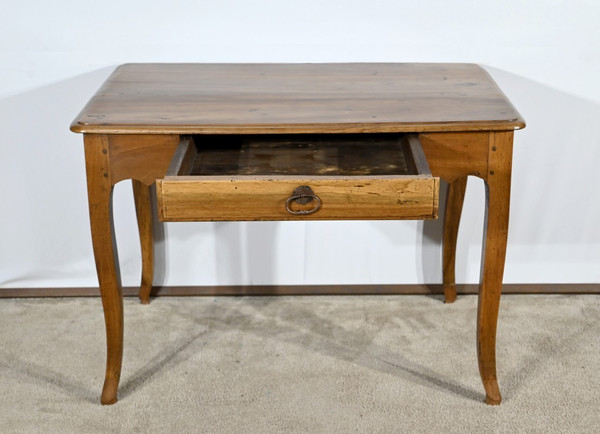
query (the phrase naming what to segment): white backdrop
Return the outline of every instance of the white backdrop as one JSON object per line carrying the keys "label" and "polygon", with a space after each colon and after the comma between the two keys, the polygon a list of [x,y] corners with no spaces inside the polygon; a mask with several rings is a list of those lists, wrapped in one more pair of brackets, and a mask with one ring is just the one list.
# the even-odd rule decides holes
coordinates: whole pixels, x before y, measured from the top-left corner
{"label": "white backdrop", "polygon": [[[89,234],[82,137],[68,131],[70,122],[117,64],[128,62],[339,62],[348,61],[419,62],[475,62],[485,66],[527,121],[527,129],[516,132],[511,217],[505,283],[600,283],[600,197],[595,176],[600,159],[600,35],[597,24],[600,18],[600,3],[595,0],[553,0],[525,2],[514,0],[333,1],[215,0],[164,1],[140,0],[91,2],[62,0],[50,2],[24,1],[3,3],[0,24],[0,287],[97,286]],[[170,223],[158,234],[156,283],[170,285],[385,283],[441,282],[440,250],[441,222]],[[483,186],[480,180],[470,179],[459,240],[457,282],[478,282],[483,212]],[[140,258],[130,182],[115,187],[115,214],[124,285],[135,285],[139,280]]]}

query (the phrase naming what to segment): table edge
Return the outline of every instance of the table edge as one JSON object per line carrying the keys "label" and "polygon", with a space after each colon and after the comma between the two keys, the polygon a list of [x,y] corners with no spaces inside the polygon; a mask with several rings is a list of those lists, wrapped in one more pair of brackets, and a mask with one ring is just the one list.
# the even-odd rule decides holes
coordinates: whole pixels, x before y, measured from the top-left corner
{"label": "table edge", "polygon": [[404,124],[392,123],[351,123],[317,124],[238,124],[174,125],[86,125],[76,121],[71,124],[70,129],[74,133],[97,134],[279,134],[286,133],[290,134],[313,133],[327,134],[346,133],[395,133],[418,132],[457,132],[480,131],[511,131],[525,128],[526,124],[522,117],[517,119],[499,122],[482,121],[478,122],[466,122],[408,123]]}

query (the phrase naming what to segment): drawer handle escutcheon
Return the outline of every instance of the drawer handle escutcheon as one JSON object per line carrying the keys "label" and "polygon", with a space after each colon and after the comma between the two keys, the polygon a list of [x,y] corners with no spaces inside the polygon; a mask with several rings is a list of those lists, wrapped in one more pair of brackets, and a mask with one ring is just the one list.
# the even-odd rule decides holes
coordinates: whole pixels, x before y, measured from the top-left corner
{"label": "drawer handle escutcheon", "polygon": [[[321,201],[319,197],[315,194],[309,186],[300,186],[295,189],[291,197],[287,198],[285,205],[286,209],[290,214],[297,215],[305,215],[314,213],[319,210],[321,205]],[[295,211],[290,208],[291,201],[295,201],[300,204],[307,204],[313,201],[316,201],[316,205],[312,208],[307,210],[301,210]]]}

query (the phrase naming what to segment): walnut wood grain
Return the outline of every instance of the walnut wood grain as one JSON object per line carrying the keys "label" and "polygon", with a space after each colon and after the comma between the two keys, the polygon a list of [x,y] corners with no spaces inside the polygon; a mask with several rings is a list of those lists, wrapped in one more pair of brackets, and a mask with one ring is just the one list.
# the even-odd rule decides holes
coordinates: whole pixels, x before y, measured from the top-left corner
{"label": "walnut wood grain", "polygon": [[[162,221],[242,221],[291,220],[422,219],[437,218],[437,198],[439,194],[439,182],[437,178],[423,179],[415,176],[365,177],[350,179],[343,177],[257,177],[251,176],[229,177],[207,176],[202,177],[168,177],[157,181],[159,216]],[[308,185],[321,200],[321,208],[313,214],[299,216],[291,214],[286,210],[285,204],[296,188]],[[297,209],[311,209],[315,204],[300,205]]]}
{"label": "walnut wood grain", "polygon": [[180,139],[178,135],[108,135],[107,139],[110,147],[110,164],[111,178],[114,184],[120,181],[128,179],[134,179],[141,182],[147,186],[153,185],[156,179],[164,177]]}
{"label": "walnut wood grain", "polygon": [[480,177],[485,176],[488,165],[488,156],[489,132],[457,132],[453,133],[423,133],[418,135],[428,163],[434,176],[439,177],[450,183],[459,178],[471,175]]}
{"label": "walnut wood grain", "polygon": [[130,133],[137,134],[160,133],[176,134],[193,133],[239,134],[262,133],[335,133],[457,131],[482,131],[524,128],[524,121],[484,69],[475,64],[424,64],[394,63],[380,64],[334,64],[129,64],[118,67],[71,125],[74,132],[118,134]]}
{"label": "walnut wood grain", "polygon": [[123,350],[123,309],[121,280],[112,213],[112,205],[113,181],[111,176],[108,137],[101,135],[84,135],[87,181],[92,241],[105,318],[107,342],[107,361],[104,386],[101,398],[102,404],[114,404],[117,400],[117,391],[121,370]]}
{"label": "walnut wood grain", "polygon": [[136,213],[140,240],[142,261],[141,285],[139,292],[139,299],[142,304],[148,304],[150,301],[150,295],[152,288],[154,272],[154,249],[153,226],[152,203],[150,193],[150,188],[140,181],[134,180],[132,182]]}
{"label": "walnut wood grain", "polygon": [[442,244],[443,248],[443,284],[445,299],[445,303],[451,303],[455,301],[457,295],[455,277],[455,266],[456,250],[459,226],[464,200],[467,182],[467,177],[463,177],[457,179],[448,185],[443,230],[443,240]]}
{"label": "walnut wood grain", "polygon": [[96,134],[84,134],[86,160],[86,167],[92,239],[105,316],[107,339],[107,363],[105,380],[101,400],[102,404],[111,404],[117,402],[117,392],[121,369],[123,348],[123,316],[121,278],[114,232],[112,209],[112,194],[114,185],[121,180],[130,179],[134,180],[134,192],[142,252],[142,282],[140,290],[140,298],[142,302],[148,302],[152,285],[153,269],[153,248],[152,219],[148,186],[154,183],[155,179],[164,176],[171,157],[179,140],[179,136],[159,135],[125,135],[115,136]]}
{"label": "walnut wood grain", "polygon": [[[455,234],[458,230],[459,213],[458,205],[462,200],[462,179],[472,175],[482,178],[486,186],[486,212],[477,321],[477,343],[479,367],[486,394],[486,403],[493,405],[501,403],[501,396],[497,382],[495,349],[496,339],[496,330],[506,250],[510,198],[513,131],[499,131],[494,132],[438,133],[426,133],[419,136],[433,175],[443,178],[451,184],[458,182],[457,188],[450,187],[450,212],[445,216],[444,255],[444,283],[453,282],[454,259],[452,253],[455,249]],[[454,296],[454,289],[448,285],[445,289],[450,298]]]}
{"label": "walnut wood grain", "polygon": [[486,188],[486,212],[485,216],[481,274],[477,318],[477,342],[479,369],[486,393],[486,404],[497,405],[501,403],[501,396],[498,385],[496,370],[496,337],[497,323],[507,243],[510,201],[511,172],[513,132],[496,132],[490,134],[488,171],[484,176]]}

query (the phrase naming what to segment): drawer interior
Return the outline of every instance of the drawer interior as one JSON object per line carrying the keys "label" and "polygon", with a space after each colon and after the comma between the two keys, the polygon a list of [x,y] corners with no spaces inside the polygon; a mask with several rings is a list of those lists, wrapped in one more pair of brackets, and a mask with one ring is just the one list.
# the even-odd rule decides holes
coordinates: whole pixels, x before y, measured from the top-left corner
{"label": "drawer interior", "polygon": [[426,160],[415,136],[395,134],[351,134],[311,135],[298,134],[294,135],[200,135],[184,137],[166,176],[243,176],[256,175],[260,176],[279,175],[300,176],[304,175],[317,176],[382,176],[405,175],[430,175]]}

